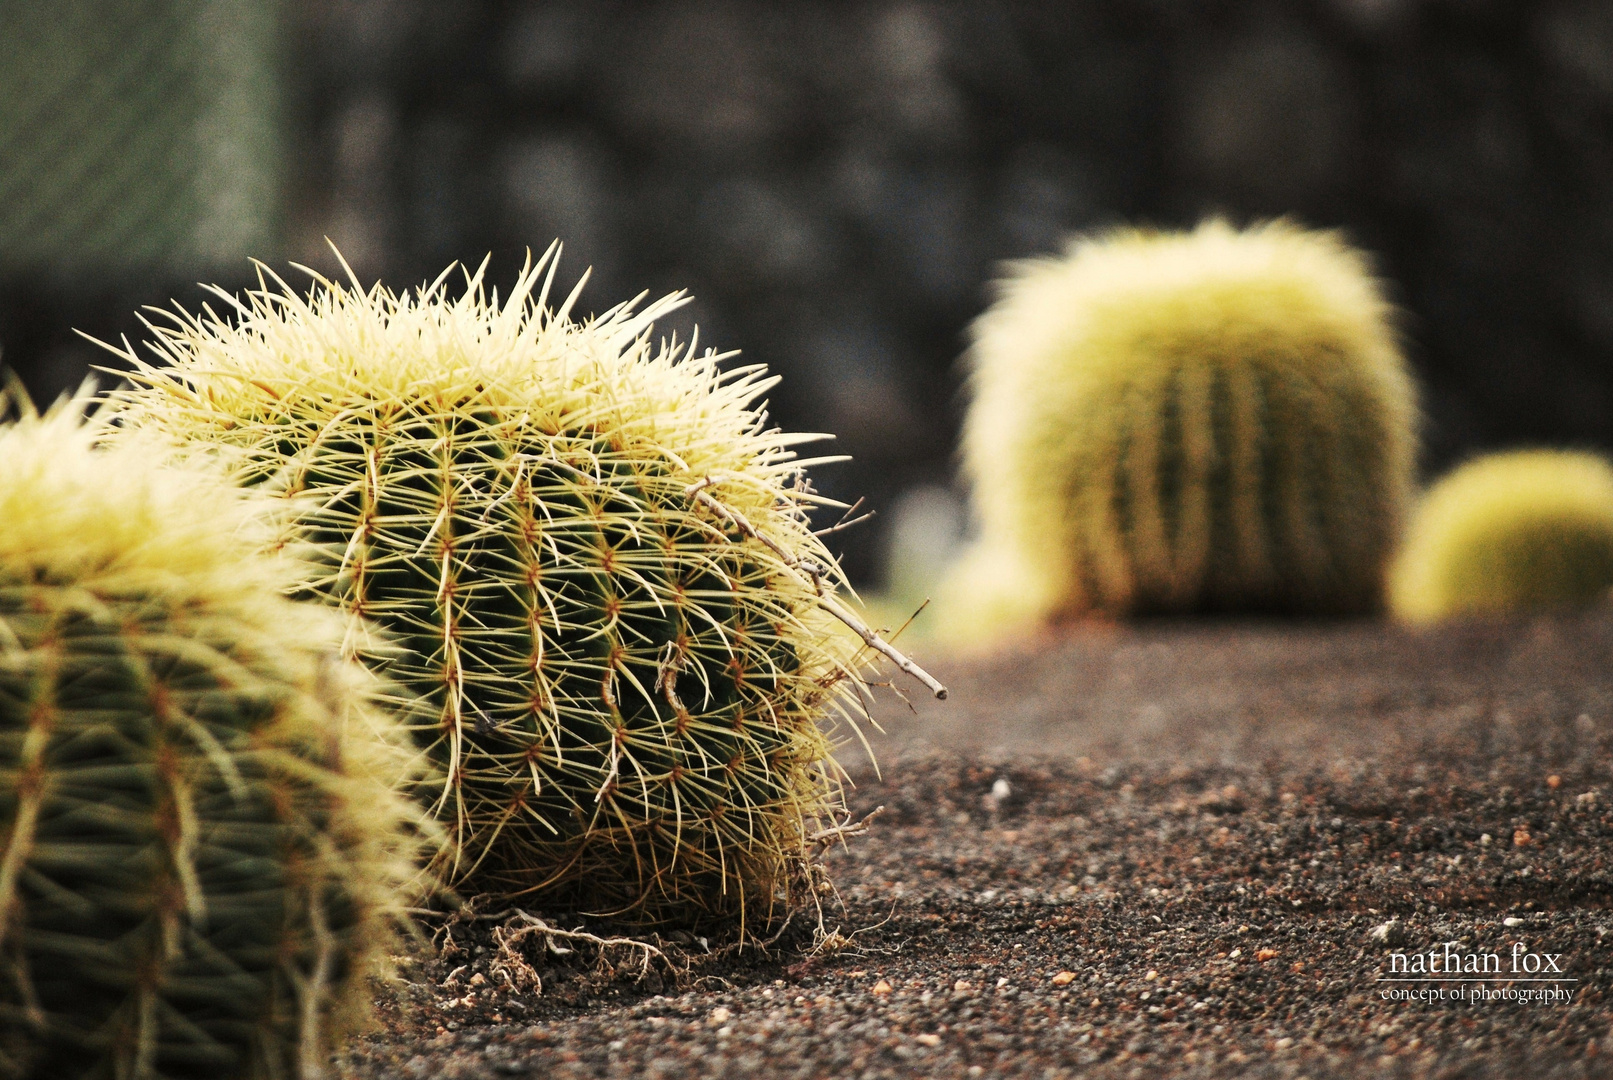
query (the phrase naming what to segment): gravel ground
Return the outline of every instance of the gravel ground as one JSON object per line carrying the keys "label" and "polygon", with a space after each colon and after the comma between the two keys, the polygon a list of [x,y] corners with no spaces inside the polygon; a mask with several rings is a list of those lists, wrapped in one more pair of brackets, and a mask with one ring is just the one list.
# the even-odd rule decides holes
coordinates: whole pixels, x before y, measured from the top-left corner
{"label": "gravel ground", "polygon": [[[1613,615],[1601,614],[1413,633],[1373,624],[1159,624],[1083,628],[1001,660],[932,664],[955,689],[951,702],[889,715],[874,742],[884,775],[857,769],[856,808],[887,807],[870,834],[828,857],[844,906],[828,910],[829,947],[814,950],[809,919],[791,927],[766,956],[687,938],[659,941],[666,956],[550,936],[514,915],[444,927],[381,993],[384,1030],[355,1042],[344,1063],[356,1077],[1064,1077],[1613,1077],[1612,940]],[[1382,982],[1383,978],[1443,978],[1450,964],[1501,969],[1469,982]]]}

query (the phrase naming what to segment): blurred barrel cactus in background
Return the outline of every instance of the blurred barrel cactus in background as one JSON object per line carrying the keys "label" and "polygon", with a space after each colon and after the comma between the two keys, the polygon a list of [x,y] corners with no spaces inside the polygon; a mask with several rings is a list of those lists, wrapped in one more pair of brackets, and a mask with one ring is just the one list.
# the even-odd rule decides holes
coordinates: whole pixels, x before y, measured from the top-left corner
{"label": "blurred barrel cactus in background", "polygon": [[1388,306],[1363,257],[1332,234],[1307,231],[1279,220],[1241,232],[1214,220],[1187,234],[1126,230],[1073,242],[1065,257],[1022,262],[1001,286],[1001,299],[977,322],[972,356],[974,400],[964,426],[963,456],[982,536],[952,577],[941,616],[956,637],[981,634],[992,621],[1077,614],[1224,611],[1342,613],[1379,608],[1385,569],[1411,488],[1415,453],[1415,392],[1390,323]]}
{"label": "blurred barrel cactus in background", "polygon": [[406,739],[388,749],[387,717],[364,704],[363,675],[336,660],[342,625],[328,611],[281,597],[284,575],[251,538],[249,502],[218,480],[183,471],[154,471],[140,448],[95,453],[71,403],[45,418],[28,415],[0,432],[0,890],[0,1076],[286,1078],[324,1075],[334,1038],[368,1015],[370,995],[365,976],[385,954],[415,869],[420,811],[392,792]]}
{"label": "blurred barrel cactus in background", "polygon": [[469,273],[463,294],[451,299],[442,278],[414,295],[352,289],[321,279],[305,299],[285,286],[250,293],[233,320],[182,317],[156,331],[165,366],[136,363],[135,387],[117,396],[123,426],[233,449],[244,479],[297,498],[299,532],[324,558],[303,589],[385,629],[385,649],[352,642],[414,699],[413,733],[440,777],[418,791],[457,841],[453,879],[467,890],[525,894],[654,923],[762,914],[802,893],[814,820],[825,824],[839,806],[839,775],[831,759],[832,719],[857,696],[860,643],[824,614],[840,571],[807,522],[814,496],[791,447],[813,438],[771,430],[754,402],[775,382],[758,367],[719,368],[720,356],[649,339],[653,321],[682,303],[674,294],[635,312],[626,304],[583,322],[569,318],[576,291],[554,312],[547,306],[554,265],[547,254],[502,302]]}
{"label": "blurred barrel cactus in background", "polygon": [[1430,622],[1461,614],[1496,615],[1583,606],[1607,600],[1613,585],[1613,469],[1601,456],[1580,452],[1530,449],[1486,456],[1463,465],[1434,485],[1417,508],[1391,575],[1391,609],[1398,618],[1413,622]]}

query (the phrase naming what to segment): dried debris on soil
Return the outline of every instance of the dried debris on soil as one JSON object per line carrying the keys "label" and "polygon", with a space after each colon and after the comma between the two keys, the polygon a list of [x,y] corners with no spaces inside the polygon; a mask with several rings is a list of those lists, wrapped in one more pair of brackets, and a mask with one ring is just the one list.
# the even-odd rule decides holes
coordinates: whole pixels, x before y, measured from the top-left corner
{"label": "dried debris on soil", "polygon": [[[977,664],[957,677],[957,713],[893,721],[881,747],[883,779],[862,773],[855,809],[888,808],[871,834],[828,856],[845,910],[830,909],[828,948],[805,919],[763,951],[680,934],[644,940],[657,951],[550,932],[613,933],[586,919],[491,912],[443,926],[382,992],[384,1031],[353,1043],[345,1063],[356,1077],[625,1076],[667,1077],[1152,1076],[1580,1077],[1613,1075],[1613,1004],[1608,1000],[1613,924],[1613,620],[1599,616],[1414,635],[1362,623],[1331,627],[1159,626],[1078,636],[1011,663]],[[1386,983],[1393,954],[1430,959],[1529,964],[1563,983],[1527,983],[1507,969],[1480,983]],[[1562,991],[1566,1001],[1385,1000],[1384,993],[1454,988]]]}

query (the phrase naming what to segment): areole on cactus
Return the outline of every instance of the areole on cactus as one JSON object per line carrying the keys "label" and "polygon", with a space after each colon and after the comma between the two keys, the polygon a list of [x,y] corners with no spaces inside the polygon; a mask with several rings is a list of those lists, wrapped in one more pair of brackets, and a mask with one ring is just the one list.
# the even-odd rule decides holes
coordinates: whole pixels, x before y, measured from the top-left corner
{"label": "areole on cactus", "polygon": [[394,920],[413,899],[423,814],[392,789],[409,756],[406,738],[366,702],[363,671],[336,658],[344,627],[332,612],[282,597],[287,565],[264,555],[254,537],[260,502],[199,471],[154,468],[141,446],[94,452],[76,400],[0,429],[0,775],[0,1077],[286,1078],[324,1076],[335,1037],[367,1016],[371,999],[365,976],[385,959]]}
{"label": "areole on cactus", "polygon": [[1124,230],[1072,242],[1066,257],[1022,262],[1001,286],[1001,299],[977,322],[972,353],[974,401],[965,423],[963,454],[983,538],[949,585],[942,615],[978,634],[980,618],[1010,621],[1093,611],[1112,614],[1207,610],[1353,612],[1381,605],[1385,566],[1411,489],[1415,441],[1413,387],[1389,321],[1389,308],[1361,255],[1335,237],[1276,221],[1241,232],[1214,220],[1187,234]]}
{"label": "areole on cactus", "polygon": [[775,382],[756,366],[721,369],[722,356],[649,339],[653,322],[684,302],[680,295],[578,321],[570,317],[582,284],[554,311],[547,306],[558,249],[551,247],[502,300],[484,290],[480,270],[451,298],[444,275],[412,296],[317,280],[305,298],[271,274],[225,318],[180,314],[155,330],[156,365],[128,352],[134,386],[113,396],[121,428],[228,448],[241,478],[297,500],[296,536],[322,554],[302,588],[381,628],[383,640],[368,641],[358,620],[350,648],[375,660],[410,699],[415,739],[439,772],[419,793],[457,840],[452,878],[469,890],[530,893],[650,921],[697,919],[769,908],[803,884],[810,833],[841,806],[830,724],[859,702],[867,644],[895,653],[864,630],[861,642],[837,630],[839,567],[809,526],[808,510],[826,501],[812,492],[793,447],[816,438],[770,429],[755,402]]}

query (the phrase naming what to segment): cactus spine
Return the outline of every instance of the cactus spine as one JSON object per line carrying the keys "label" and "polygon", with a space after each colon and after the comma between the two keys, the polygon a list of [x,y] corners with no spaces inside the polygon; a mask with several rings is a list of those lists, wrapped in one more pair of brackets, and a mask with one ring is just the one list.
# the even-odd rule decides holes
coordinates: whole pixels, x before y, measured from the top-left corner
{"label": "cactus spine", "polygon": [[[365,975],[384,954],[416,853],[407,833],[419,811],[391,793],[384,716],[371,713],[335,658],[341,627],[327,612],[280,597],[283,574],[245,538],[247,504],[239,493],[198,474],[153,471],[140,449],[93,453],[75,409],[64,407],[0,431],[0,805],[0,1076],[282,1079],[323,1075],[334,1038],[369,1012]],[[370,729],[349,739],[348,724]]]}
{"label": "cactus spine", "polygon": [[1602,457],[1582,452],[1531,450],[1489,455],[1463,465],[1437,483],[1418,505],[1391,575],[1391,611],[1402,620],[1421,624],[1461,614],[1507,614],[1583,606],[1607,600],[1613,585],[1613,469]]}
{"label": "cactus spine", "polygon": [[369,652],[416,702],[415,737],[440,774],[419,792],[457,841],[452,878],[467,890],[530,894],[649,921],[696,920],[769,908],[802,881],[811,824],[839,805],[827,721],[854,684],[858,645],[830,628],[806,565],[832,591],[839,569],[806,523],[812,496],[791,447],[807,438],[770,430],[752,402],[774,383],[756,366],[721,372],[717,356],[648,342],[651,323],[683,301],[671,296],[633,313],[626,304],[584,323],[547,307],[553,247],[502,303],[484,293],[479,272],[451,299],[441,279],[411,296],[320,281],[306,298],[280,283],[249,295],[234,321],[184,317],[156,331],[164,366],[134,361],[136,387],[118,397],[123,424],[243,452],[243,472],[299,499],[302,533],[325,557],[303,588],[385,628],[393,653]]}
{"label": "cactus spine", "polygon": [[[1361,257],[1335,237],[1276,221],[1242,232],[1212,221],[1185,235],[1128,230],[1074,242],[1064,258],[1027,261],[1001,286],[1001,300],[977,322],[972,355],[974,402],[965,425],[963,456],[982,530],[981,548],[965,561],[949,592],[974,596],[970,605],[1016,609],[1018,618],[1096,611],[1115,614],[1209,610],[1362,611],[1381,604],[1383,572],[1412,482],[1414,391],[1387,319],[1389,310]],[[995,597],[992,581],[1012,582],[1019,599]]]}

